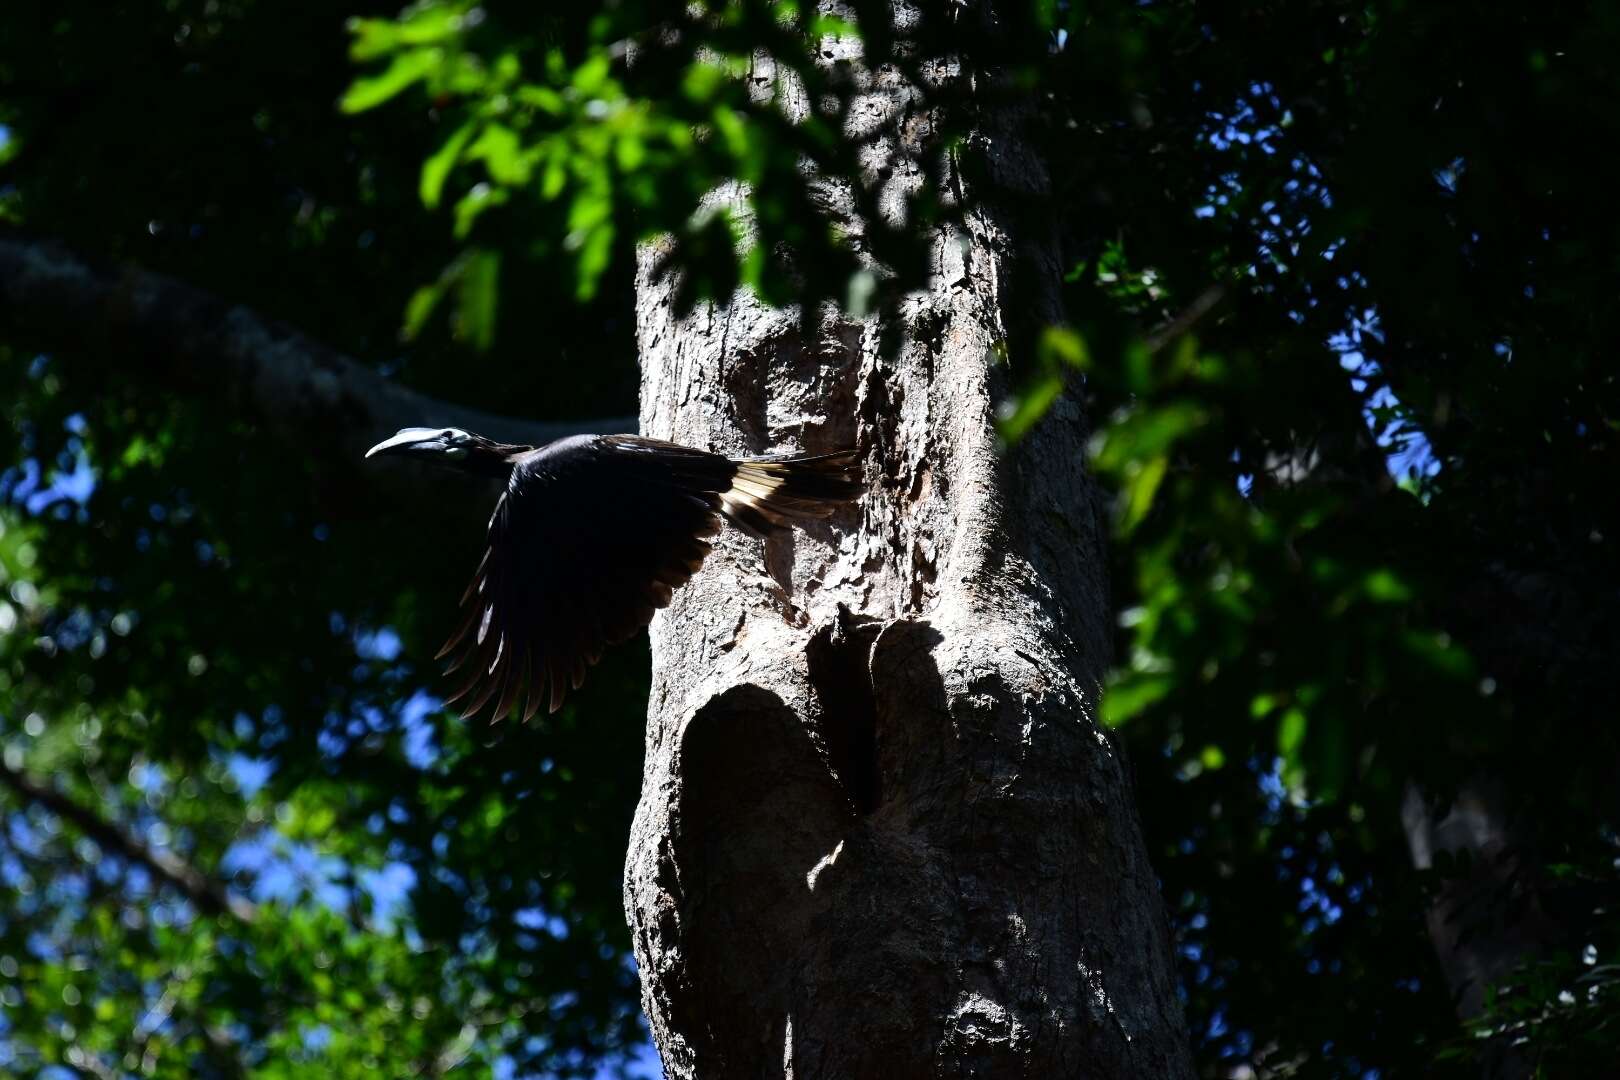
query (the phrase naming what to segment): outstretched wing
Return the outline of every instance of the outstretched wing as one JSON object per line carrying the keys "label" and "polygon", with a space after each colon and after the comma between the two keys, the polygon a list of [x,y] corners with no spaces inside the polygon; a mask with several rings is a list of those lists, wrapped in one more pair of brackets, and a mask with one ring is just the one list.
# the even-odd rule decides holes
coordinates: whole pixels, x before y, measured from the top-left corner
{"label": "outstretched wing", "polygon": [[552,444],[521,457],[491,519],[487,551],[463,598],[464,620],[439,655],[456,654],[449,670],[465,669],[464,682],[449,701],[465,701],[463,716],[473,715],[492,702],[497,720],[521,707],[525,721],[546,701],[554,712],[607,647],[634,635],[702,565],[723,515],[757,536],[784,527],[792,518],[823,517],[858,492],[852,454],[739,462],[674,444],[628,436],[584,436]]}
{"label": "outstretched wing", "polygon": [[678,478],[657,459],[620,455],[602,438],[581,438],[546,447],[520,459],[491,519],[486,553],[463,598],[464,620],[439,655],[456,654],[449,670],[467,669],[463,683],[449,700],[465,702],[463,716],[471,716],[493,701],[495,718],[507,717],[521,702],[526,720],[546,701],[555,712],[570,687],[577,688],[606,648],[639,631],[701,564],[721,523],[714,510],[718,497]]}

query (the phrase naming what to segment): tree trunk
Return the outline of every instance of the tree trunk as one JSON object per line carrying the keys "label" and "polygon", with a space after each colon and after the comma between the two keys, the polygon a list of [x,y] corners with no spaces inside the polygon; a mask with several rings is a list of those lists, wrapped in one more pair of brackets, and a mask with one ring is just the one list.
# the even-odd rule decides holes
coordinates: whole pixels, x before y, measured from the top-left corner
{"label": "tree trunk", "polygon": [[[1432,870],[1442,854],[1463,860],[1443,874],[1425,916],[1429,933],[1461,1020],[1475,1021],[1485,1012],[1489,990],[1509,979],[1518,967],[1548,954],[1565,935],[1540,901],[1537,878],[1542,861],[1536,856],[1522,821],[1513,821],[1504,784],[1482,773],[1463,782],[1450,804],[1439,807],[1415,785],[1408,785],[1402,805],[1402,820],[1415,869]],[[1533,1060],[1508,1032],[1475,1049],[1487,1080],[1514,1080],[1535,1075]]]}
{"label": "tree trunk", "polygon": [[[1192,1073],[1172,970],[1165,914],[1135,815],[1128,766],[1095,718],[1109,638],[1102,521],[1083,459],[1086,425],[1067,401],[1012,453],[999,454],[992,420],[1006,366],[998,360],[1012,319],[1055,320],[1059,266],[1047,238],[1017,235],[1012,214],[981,202],[958,226],[937,231],[932,285],[903,302],[897,325],[827,320],[808,338],[797,313],[769,309],[744,294],[677,319],[671,282],[655,274],[660,251],[643,251],[637,285],[644,433],[733,454],[860,447],[869,491],[851,514],[764,546],[728,529],[704,569],[654,622],[646,769],[626,866],[626,897],[648,1020],[671,1078],[1008,1076],[1185,1077]],[[1046,180],[1008,124],[984,140],[999,183],[1039,194]]]}

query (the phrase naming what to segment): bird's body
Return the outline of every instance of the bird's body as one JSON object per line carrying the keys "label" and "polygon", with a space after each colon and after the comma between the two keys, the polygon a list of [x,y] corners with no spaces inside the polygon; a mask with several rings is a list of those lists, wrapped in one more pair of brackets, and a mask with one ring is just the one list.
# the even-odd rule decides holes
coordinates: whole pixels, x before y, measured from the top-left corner
{"label": "bird's body", "polygon": [[498,443],[455,429],[404,429],[367,453],[428,456],[465,471],[504,479],[505,487],[490,519],[486,552],[462,599],[463,620],[438,655],[453,657],[448,670],[466,672],[450,702],[462,701],[468,717],[493,702],[495,719],[520,710],[526,720],[547,700],[553,712],[607,648],[638,632],[702,564],[725,519],[757,538],[788,528],[792,522],[827,517],[861,491],[855,452],[735,459],[658,440],[626,435],[569,437],[538,448]]}

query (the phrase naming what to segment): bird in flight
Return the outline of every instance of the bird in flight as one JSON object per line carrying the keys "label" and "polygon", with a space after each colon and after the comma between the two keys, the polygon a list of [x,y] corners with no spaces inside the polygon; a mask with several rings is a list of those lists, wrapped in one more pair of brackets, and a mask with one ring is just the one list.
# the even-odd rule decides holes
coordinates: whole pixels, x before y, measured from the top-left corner
{"label": "bird in flight", "polygon": [[462,620],[435,658],[452,657],[446,674],[465,669],[464,681],[445,703],[463,702],[463,719],[494,703],[494,720],[520,711],[526,722],[548,698],[551,713],[559,709],[569,688],[577,689],[606,647],[632,637],[699,570],[724,519],[757,539],[785,531],[795,522],[825,518],[857,497],[863,487],[856,451],[734,459],[664,441],[627,435],[581,435],[537,447],[500,443],[460,429],[411,427],[370,448],[365,457],[396,455],[438,462],[463,472],[498,479],[505,485],[489,521],[486,551],[461,600]]}

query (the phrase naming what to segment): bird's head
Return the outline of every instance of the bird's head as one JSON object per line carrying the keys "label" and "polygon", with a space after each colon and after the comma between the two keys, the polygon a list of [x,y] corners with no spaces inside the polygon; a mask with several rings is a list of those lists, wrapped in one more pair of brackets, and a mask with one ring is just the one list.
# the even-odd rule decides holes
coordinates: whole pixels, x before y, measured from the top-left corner
{"label": "bird's head", "polygon": [[497,443],[482,436],[456,428],[407,427],[367,450],[366,458],[389,455],[406,457],[435,462],[466,472],[498,475],[510,467],[511,457],[529,447]]}

